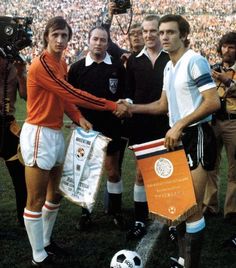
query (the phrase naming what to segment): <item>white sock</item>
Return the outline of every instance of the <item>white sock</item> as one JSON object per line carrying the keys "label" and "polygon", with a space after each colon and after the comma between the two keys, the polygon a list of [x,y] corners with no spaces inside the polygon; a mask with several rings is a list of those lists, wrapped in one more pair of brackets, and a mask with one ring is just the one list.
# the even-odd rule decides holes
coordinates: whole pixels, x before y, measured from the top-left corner
{"label": "white sock", "polygon": [[51,236],[52,232],[57,216],[59,210],[60,204],[55,204],[51,203],[48,201],[46,201],[42,209],[43,228],[43,235],[44,243],[44,247],[48,246],[50,243]]}
{"label": "white sock", "polygon": [[107,181],[107,189],[108,193],[115,194],[121,194],[123,191],[123,184],[122,180],[119,181],[114,183],[109,181]]}
{"label": "white sock", "polygon": [[135,202],[147,202],[146,194],[145,189],[145,187],[140,185],[134,184],[134,195],[133,197]]}
{"label": "white sock", "polygon": [[47,256],[47,254],[44,248],[43,234],[43,230],[42,213],[40,212],[35,212],[25,209],[24,212],[24,221],[26,229],[31,246],[32,250],[33,258],[36,262],[42,262]]}

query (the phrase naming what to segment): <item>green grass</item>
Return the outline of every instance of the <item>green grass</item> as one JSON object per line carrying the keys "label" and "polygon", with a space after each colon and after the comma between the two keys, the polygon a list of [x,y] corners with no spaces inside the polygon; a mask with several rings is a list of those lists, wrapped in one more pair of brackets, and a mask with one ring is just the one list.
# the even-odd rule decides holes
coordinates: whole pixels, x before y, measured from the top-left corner
{"label": "green grass", "polygon": [[[135,249],[137,243],[133,242],[126,242],[125,237],[125,232],[115,229],[111,219],[103,214],[103,194],[105,179],[104,177],[94,210],[93,215],[93,225],[90,231],[84,232],[79,232],[74,228],[80,216],[80,208],[63,198],[62,204],[54,230],[53,236],[56,241],[72,252],[72,257],[57,267],[100,268],[108,268],[111,259],[115,252],[124,248]],[[28,267],[31,256],[31,249],[25,231],[19,228],[16,222],[15,201],[13,187],[9,176],[2,160],[0,160],[0,213],[1,217],[0,224],[0,240],[1,244],[0,255],[0,267]],[[216,218],[207,220],[206,240],[203,248],[201,268],[236,268],[236,257],[235,252],[223,250],[219,248],[220,243],[234,232],[236,232],[236,226],[229,225],[224,223],[222,218]],[[169,256],[176,256],[177,248],[172,244],[168,238],[167,228],[165,227],[161,235],[157,240],[150,258],[145,268],[169,268]],[[128,222],[131,221],[133,214],[133,180],[135,172],[133,156],[131,152],[127,150],[123,166],[124,191],[123,198],[123,202],[124,214]],[[222,207],[225,190],[226,168],[226,164],[224,159],[221,168],[221,203]],[[25,105],[23,101],[19,101],[17,108],[17,119],[23,119],[25,115]]]}

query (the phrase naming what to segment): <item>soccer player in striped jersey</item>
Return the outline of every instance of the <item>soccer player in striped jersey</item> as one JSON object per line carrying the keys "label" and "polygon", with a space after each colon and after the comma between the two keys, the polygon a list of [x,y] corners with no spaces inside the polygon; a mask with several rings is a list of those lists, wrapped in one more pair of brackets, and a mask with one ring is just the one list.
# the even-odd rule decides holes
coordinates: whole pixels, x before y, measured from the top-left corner
{"label": "soccer player in striped jersey", "polygon": [[216,86],[211,76],[211,72],[210,67],[206,59],[189,48],[188,34],[190,33],[190,25],[184,18],[178,15],[169,14],[162,17],[159,22],[159,33],[161,42],[163,49],[169,53],[170,59],[165,68],[164,73],[163,91],[160,100],[147,104],[135,104],[130,106],[130,111],[134,113],[138,113],[159,114],[169,112],[169,116],[170,130],[166,132],[165,141],[165,147],[170,150],[174,150],[181,139],[182,141],[190,167],[198,207],[197,211],[184,222],[177,226],[177,235],[179,250],[179,258],[173,263],[172,267],[176,267],[195,268],[199,267],[200,256],[205,226],[205,221],[202,212],[202,204],[207,178],[207,171],[214,168],[216,152],[215,151],[215,137],[212,129],[209,123],[211,119],[211,114],[219,108],[220,104],[216,90]]}

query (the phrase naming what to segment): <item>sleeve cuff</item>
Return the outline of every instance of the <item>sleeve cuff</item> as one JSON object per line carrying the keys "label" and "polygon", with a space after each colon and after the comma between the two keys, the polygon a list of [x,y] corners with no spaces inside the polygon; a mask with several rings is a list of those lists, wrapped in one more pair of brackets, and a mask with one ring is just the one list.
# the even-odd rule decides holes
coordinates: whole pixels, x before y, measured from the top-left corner
{"label": "sleeve cuff", "polygon": [[106,110],[113,111],[115,111],[117,108],[117,103],[112,101],[107,100],[106,103]]}

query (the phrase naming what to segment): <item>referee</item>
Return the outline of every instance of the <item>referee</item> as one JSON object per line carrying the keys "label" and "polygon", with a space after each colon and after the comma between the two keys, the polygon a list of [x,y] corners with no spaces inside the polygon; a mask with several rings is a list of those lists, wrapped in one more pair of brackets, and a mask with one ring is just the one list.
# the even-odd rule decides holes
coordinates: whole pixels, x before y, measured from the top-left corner
{"label": "referee", "polygon": [[[97,26],[89,31],[89,52],[86,57],[73,64],[70,69],[68,75],[69,82],[74,86],[97,96],[111,100],[116,101],[122,97],[125,89],[125,69],[120,59],[114,58],[107,53],[108,43],[108,34],[105,28],[101,26]],[[105,167],[108,178],[107,184],[108,198],[108,212],[113,218],[114,222],[118,227],[123,228],[123,221],[121,213],[122,182],[120,177],[119,158],[121,138],[121,121],[111,113],[105,111],[99,112],[86,109],[80,109],[82,113],[88,121],[92,123],[94,130],[98,131],[111,138],[112,140],[108,145],[106,158],[105,161]],[[83,209],[81,218],[78,226],[80,230],[85,229],[91,222],[89,212]]]}

